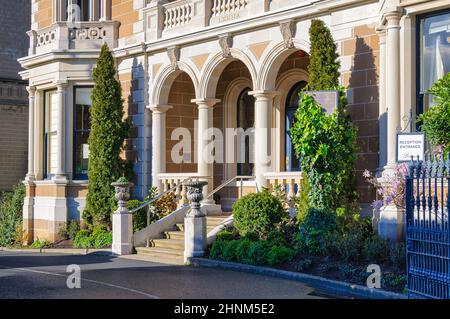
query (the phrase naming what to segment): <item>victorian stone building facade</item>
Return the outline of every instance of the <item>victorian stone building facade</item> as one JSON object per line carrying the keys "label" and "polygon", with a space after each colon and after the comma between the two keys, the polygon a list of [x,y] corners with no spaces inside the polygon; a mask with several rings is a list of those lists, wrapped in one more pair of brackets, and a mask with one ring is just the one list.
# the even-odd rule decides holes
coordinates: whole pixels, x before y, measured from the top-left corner
{"label": "victorian stone building facade", "polygon": [[[398,131],[415,130],[414,117],[428,106],[428,96],[424,93],[442,72],[449,72],[450,4],[444,0],[244,0],[32,0],[29,54],[20,59],[23,79],[29,81],[29,163],[26,177],[27,195],[24,210],[24,226],[33,238],[57,240],[59,228],[71,219],[79,219],[84,208],[88,182],[87,175],[90,93],[93,85],[92,72],[102,44],[107,42],[117,62],[118,78],[122,84],[125,112],[134,125],[124,156],[135,164],[134,197],[143,198],[151,185],[165,188],[191,176],[201,176],[209,181],[209,190],[238,175],[255,176],[241,185],[251,192],[256,185],[289,184],[290,196],[296,196],[301,175],[288,132],[292,117],[298,104],[298,93],[308,81],[309,43],[308,29],[312,18],[321,19],[329,26],[338,45],[341,65],[341,84],[348,88],[349,111],[358,129],[358,159],[355,171],[363,212],[371,213],[370,204],[376,193],[365,183],[362,173],[365,169],[381,173],[393,168],[396,162],[396,135]],[[213,127],[225,132],[226,128],[256,128],[254,144],[245,144],[242,163],[236,163],[236,154],[230,155],[226,146],[233,142],[224,134],[224,146],[214,152],[232,160],[211,163],[200,156],[207,146],[203,138],[205,129]],[[182,127],[193,136],[191,147],[185,147],[182,164],[174,161],[172,151],[179,138],[173,131]],[[239,195],[238,185],[229,184],[216,197],[216,202],[226,211]],[[391,212],[386,215],[390,223],[402,224],[401,216]],[[251,163],[246,160],[252,155],[260,159],[268,152],[270,161]],[[72,4],[79,19],[71,19]]]}
{"label": "victorian stone building facade", "polygon": [[27,82],[21,79],[19,72],[21,68],[17,60],[25,55],[28,49],[28,42],[26,33],[29,29],[31,3],[26,0],[21,0],[12,2],[5,0],[1,0],[0,3],[1,8],[0,13],[0,28],[2,31],[0,35],[0,155],[0,191],[7,191],[24,178],[27,168],[28,117],[28,109]]}

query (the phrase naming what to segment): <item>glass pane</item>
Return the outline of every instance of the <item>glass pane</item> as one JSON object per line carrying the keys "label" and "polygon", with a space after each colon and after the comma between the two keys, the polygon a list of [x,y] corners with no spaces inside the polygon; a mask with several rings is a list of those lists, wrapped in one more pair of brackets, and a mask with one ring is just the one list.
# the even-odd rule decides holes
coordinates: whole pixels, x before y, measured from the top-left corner
{"label": "glass pane", "polygon": [[75,88],[75,108],[74,143],[75,147],[74,156],[74,162],[75,178],[86,178],[88,171],[89,147],[88,142],[90,127],[90,114],[89,110],[92,105],[91,97],[92,91],[92,87],[87,88]]}
{"label": "glass pane", "polygon": [[[443,77],[446,73],[450,72],[450,12],[422,19],[420,23],[420,61],[421,65],[420,72],[420,93],[423,94],[439,79]],[[425,111],[432,101],[432,97],[425,95],[424,100],[424,109]]]}
{"label": "glass pane", "polygon": [[75,135],[75,150],[76,148],[75,157],[75,174],[78,176],[83,175],[87,175],[88,171],[89,149],[88,141],[89,133],[83,132],[76,132]]}
{"label": "glass pane", "polygon": [[46,177],[56,174],[58,145],[57,134],[58,108],[57,98],[56,91],[49,91],[45,93],[45,97],[44,112],[45,116],[44,121],[44,139],[45,161],[44,165],[45,167],[45,173]]}
{"label": "glass pane", "polygon": [[[241,128],[245,131],[250,128],[254,127],[255,108],[254,103],[254,97],[248,94],[251,89],[247,88],[241,94],[238,100],[237,111],[237,128]],[[254,164],[250,162],[252,162],[254,149],[250,142],[250,137],[246,136],[245,139],[245,144],[243,150],[244,154],[241,153],[242,149],[238,144],[237,152],[237,156],[238,160],[237,167],[238,175],[242,175],[249,176],[253,175]]]}

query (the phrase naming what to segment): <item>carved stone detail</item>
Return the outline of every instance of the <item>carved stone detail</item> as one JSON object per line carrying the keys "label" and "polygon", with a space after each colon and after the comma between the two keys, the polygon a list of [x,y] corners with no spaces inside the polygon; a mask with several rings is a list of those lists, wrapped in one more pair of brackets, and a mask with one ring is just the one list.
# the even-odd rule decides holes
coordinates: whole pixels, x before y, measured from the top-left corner
{"label": "carved stone detail", "polygon": [[180,58],[180,48],[176,46],[172,46],[174,47],[170,47],[167,49],[167,53],[173,70],[177,70],[178,68],[178,62]]}
{"label": "carved stone detail", "polygon": [[285,48],[288,49],[293,48],[294,46],[293,38],[295,37],[296,28],[294,21],[290,20],[288,21],[284,21],[279,23],[280,27],[280,31],[282,35],[284,43]]}
{"label": "carved stone detail", "polygon": [[229,34],[224,35],[220,36],[219,37],[219,44],[221,48],[223,58],[230,58],[231,56],[232,38],[233,37]]}

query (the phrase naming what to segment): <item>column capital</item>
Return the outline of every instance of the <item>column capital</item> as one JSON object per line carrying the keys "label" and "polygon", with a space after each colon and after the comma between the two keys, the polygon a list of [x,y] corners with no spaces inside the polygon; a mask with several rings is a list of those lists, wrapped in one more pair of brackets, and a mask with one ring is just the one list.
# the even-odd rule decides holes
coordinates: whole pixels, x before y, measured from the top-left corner
{"label": "column capital", "polygon": [[281,92],[276,91],[262,90],[254,90],[256,91],[251,91],[247,93],[252,96],[253,96],[258,100],[269,100],[278,95]]}
{"label": "column capital", "polygon": [[36,90],[36,86],[27,86],[26,89],[28,91],[29,95],[29,97],[31,97],[35,95]]}
{"label": "column capital", "polygon": [[380,44],[383,43],[385,43],[386,39],[386,27],[384,25],[380,24],[376,26],[376,33],[378,34],[380,42]]}
{"label": "column capital", "polygon": [[386,29],[393,28],[397,28],[401,27],[399,25],[400,19],[403,14],[403,9],[399,7],[390,7],[392,8],[387,8],[383,11],[382,15],[383,15],[382,21],[384,21],[381,23],[386,24]]}
{"label": "column capital", "polygon": [[170,105],[169,105],[153,105],[148,107],[153,113],[157,114],[168,113],[166,112],[174,107]]}
{"label": "column capital", "polygon": [[68,86],[68,82],[67,81],[59,80],[57,81],[55,81],[54,84],[56,85],[57,89],[59,92],[64,91],[66,90]]}
{"label": "column capital", "polygon": [[202,98],[200,99],[193,99],[192,98],[191,103],[194,103],[198,105],[199,109],[204,108],[211,108],[222,100],[218,99],[212,98]]}

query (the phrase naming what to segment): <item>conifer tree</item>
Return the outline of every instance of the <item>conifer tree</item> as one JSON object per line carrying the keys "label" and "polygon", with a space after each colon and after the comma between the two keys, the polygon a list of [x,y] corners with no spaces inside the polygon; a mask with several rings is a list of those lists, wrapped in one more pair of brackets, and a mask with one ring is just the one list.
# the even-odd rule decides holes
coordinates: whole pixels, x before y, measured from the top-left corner
{"label": "conifer tree", "polygon": [[357,194],[355,190],[355,180],[353,174],[353,167],[356,156],[356,143],[357,131],[346,111],[348,103],[345,94],[345,90],[339,85],[340,65],[338,58],[337,48],[330,31],[323,21],[314,19],[309,30],[310,42],[310,63],[308,67],[309,77],[309,82],[305,89],[306,91],[337,90],[339,94],[339,104],[332,114],[326,115],[321,106],[309,94],[302,94],[291,131],[291,135],[295,150],[300,159],[304,178],[303,189],[307,189],[308,195],[302,194],[302,201],[298,204],[300,211],[304,213],[305,207],[312,207],[324,209],[336,209],[342,207],[354,206],[357,200]]}
{"label": "conifer tree", "polygon": [[93,72],[94,86],[92,94],[92,105],[90,112],[91,129],[88,142],[90,151],[88,170],[89,183],[86,208],[83,214],[84,221],[90,226],[103,225],[110,226],[110,216],[116,206],[113,189],[110,184],[122,175],[122,161],[119,156],[123,148],[125,139],[129,136],[130,126],[128,121],[124,120],[123,102],[120,84],[116,78],[116,71],[113,57],[109,50],[108,46],[104,44],[97,62],[97,65]]}
{"label": "conifer tree", "polygon": [[306,90],[330,90],[335,89],[339,86],[340,68],[339,56],[337,52],[337,46],[333,38],[329,29],[322,20],[312,19],[309,31],[310,45],[310,62],[308,67],[309,81]]}

